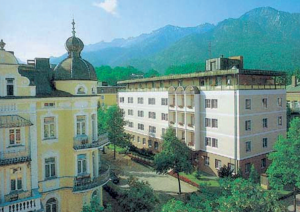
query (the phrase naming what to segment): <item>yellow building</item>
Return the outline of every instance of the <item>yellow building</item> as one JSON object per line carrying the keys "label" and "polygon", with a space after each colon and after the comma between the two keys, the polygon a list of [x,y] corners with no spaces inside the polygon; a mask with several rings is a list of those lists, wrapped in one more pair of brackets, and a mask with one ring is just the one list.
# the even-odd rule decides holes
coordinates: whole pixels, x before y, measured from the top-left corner
{"label": "yellow building", "polygon": [[4,50],[4,42],[0,42],[0,150],[0,212],[23,211],[44,211],[48,212],[81,211],[84,204],[89,204],[92,198],[97,199],[102,205],[102,186],[110,180],[110,170],[108,165],[101,161],[100,154],[100,149],[108,143],[107,134],[98,135],[97,128],[97,105],[98,101],[97,90],[97,80],[95,70],[89,62],[81,58],[81,52],[84,47],[83,42],[75,36],[74,25],[73,21],[73,35],[66,42],[66,48],[69,56],[56,66],[54,70],[50,68],[49,59],[43,58],[37,58],[25,65],[19,65],[13,53]]}
{"label": "yellow building", "polygon": [[98,82],[97,87],[97,93],[99,97],[99,106],[104,107],[104,106],[108,107],[113,105],[117,105],[118,101],[118,90],[126,88],[122,86],[110,86],[105,82]]}

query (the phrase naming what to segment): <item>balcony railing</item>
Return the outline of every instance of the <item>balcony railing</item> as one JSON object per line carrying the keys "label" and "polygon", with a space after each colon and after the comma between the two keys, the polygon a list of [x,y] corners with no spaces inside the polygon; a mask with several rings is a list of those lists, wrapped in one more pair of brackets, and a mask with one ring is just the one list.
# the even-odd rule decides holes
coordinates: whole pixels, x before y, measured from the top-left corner
{"label": "balcony railing", "polygon": [[[22,198],[21,196],[18,196],[18,198],[11,199],[9,202],[6,202],[2,204],[0,204],[0,212],[14,212],[33,211],[41,211],[41,200],[40,202],[41,195],[37,190],[33,190],[28,192],[30,193],[29,197]],[[10,195],[6,195],[5,197],[6,197]],[[15,193],[14,196],[16,196]]]}
{"label": "balcony railing", "polygon": [[107,183],[110,179],[110,169],[109,165],[103,163],[99,169],[99,175],[96,177],[95,177],[92,179],[90,175],[78,176],[77,175],[74,179],[74,183],[73,192],[79,192],[89,190],[96,187],[102,186]]}
{"label": "balcony railing", "polygon": [[0,166],[5,165],[13,164],[22,163],[26,162],[31,161],[30,153],[29,149],[24,147],[25,146],[17,146],[13,147],[9,147],[4,151],[0,151]]}
{"label": "balcony railing", "polygon": [[98,148],[106,145],[109,144],[108,137],[108,133],[105,133],[98,136],[98,140],[97,141],[89,142],[88,140],[88,136],[86,135],[82,135],[75,137],[74,138],[74,143],[73,148],[76,150],[86,149],[93,148]]}

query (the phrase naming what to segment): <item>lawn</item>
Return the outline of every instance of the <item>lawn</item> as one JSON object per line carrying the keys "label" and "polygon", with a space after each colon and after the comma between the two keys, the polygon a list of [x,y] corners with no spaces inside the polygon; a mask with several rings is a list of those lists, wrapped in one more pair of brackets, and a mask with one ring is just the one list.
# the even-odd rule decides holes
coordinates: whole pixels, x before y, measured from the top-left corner
{"label": "lawn", "polygon": [[[120,153],[118,152],[124,152],[125,150],[125,148],[120,147],[116,145],[116,152]],[[108,146],[108,150],[109,149],[113,151],[114,149],[114,145],[113,144],[109,144]]]}
{"label": "lawn", "polygon": [[196,177],[197,172],[196,171],[191,174],[186,174],[182,172],[181,171],[180,175],[185,177],[194,182],[198,184],[205,183],[209,184],[209,187],[218,187],[220,186],[218,181],[218,177],[213,176],[203,173],[200,174],[200,178],[198,180]]}

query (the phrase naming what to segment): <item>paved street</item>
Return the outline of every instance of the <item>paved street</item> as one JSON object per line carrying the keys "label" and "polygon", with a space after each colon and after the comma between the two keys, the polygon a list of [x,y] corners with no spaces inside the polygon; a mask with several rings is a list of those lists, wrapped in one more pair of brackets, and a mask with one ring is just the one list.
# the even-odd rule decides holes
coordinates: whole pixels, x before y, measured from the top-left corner
{"label": "paved street", "polygon": [[[178,191],[178,183],[177,179],[171,176],[167,175],[161,175],[157,174],[150,168],[142,165],[132,161],[129,156],[117,154],[117,160],[113,161],[113,152],[108,149],[107,154],[102,155],[103,159],[111,163],[112,170],[113,168],[117,174],[119,174],[122,179],[120,185],[125,187],[126,180],[130,175],[134,176],[141,180],[148,181],[151,186],[155,191],[162,192],[172,195],[177,195]],[[181,181],[181,188],[183,193],[188,193],[192,192],[197,191],[197,188],[186,183]]]}

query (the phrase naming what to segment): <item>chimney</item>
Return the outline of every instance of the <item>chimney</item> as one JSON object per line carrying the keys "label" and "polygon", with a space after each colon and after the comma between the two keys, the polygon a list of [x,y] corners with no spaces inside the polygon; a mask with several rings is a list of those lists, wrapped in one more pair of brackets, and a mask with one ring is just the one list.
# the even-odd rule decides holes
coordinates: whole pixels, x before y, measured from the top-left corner
{"label": "chimney", "polygon": [[297,85],[297,80],[295,75],[293,75],[292,78],[292,87],[296,87]]}

